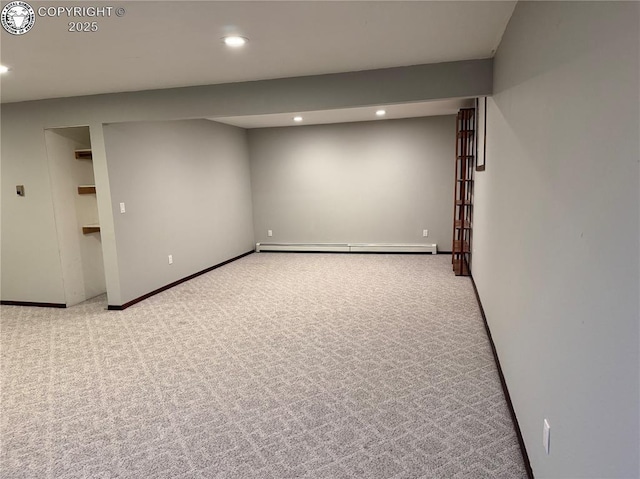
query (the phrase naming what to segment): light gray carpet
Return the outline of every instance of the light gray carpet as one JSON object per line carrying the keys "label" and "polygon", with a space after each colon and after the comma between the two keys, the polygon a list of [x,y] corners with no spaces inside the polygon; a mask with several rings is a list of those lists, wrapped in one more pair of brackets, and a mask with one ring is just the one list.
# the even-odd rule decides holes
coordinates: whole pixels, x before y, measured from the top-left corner
{"label": "light gray carpet", "polygon": [[524,465],[469,279],[452,275],[449,256],[292,254],[256,253],[149,299],[122,312],[104,310],[104,297],[64,310],[2,306],[2,478],[7,478],[344,478],[526,478]]}

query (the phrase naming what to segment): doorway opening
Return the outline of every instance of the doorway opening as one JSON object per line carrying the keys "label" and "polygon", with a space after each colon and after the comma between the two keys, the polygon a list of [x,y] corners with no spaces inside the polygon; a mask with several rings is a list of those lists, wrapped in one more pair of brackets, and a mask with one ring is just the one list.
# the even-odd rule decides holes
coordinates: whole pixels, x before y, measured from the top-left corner
{"label": "doorway opening", "polygon": [[107,302],[106,293],[106,286],[97,202],[97,194],[95,184],[89,126],[45,129],[45,136],[57,234],[59,245],[65,296],[65,300],[67,307],[90,300]]}

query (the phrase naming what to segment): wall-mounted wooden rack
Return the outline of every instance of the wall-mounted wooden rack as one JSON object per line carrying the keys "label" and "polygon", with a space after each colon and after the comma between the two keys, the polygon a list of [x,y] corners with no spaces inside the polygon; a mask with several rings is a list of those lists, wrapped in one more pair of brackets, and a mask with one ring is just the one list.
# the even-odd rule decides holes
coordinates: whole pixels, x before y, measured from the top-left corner
{"label": "wall-mounted wooden rack", "polygon": [[79,194],[81,195],[94,194],[96,193],[96,189],[95,185],[79,185],[77,188]]}
{"label": "wall-mounted wooden rack", "polygon": [[86,225],[82,227],[82,230],[83,234],[99,233],[100,231],[100,226],[98,225]]}
{"label": "wall-mounted wooden rack", "polygon": [[90,149],[77,149],[79,150],[75,150],[75,158],[79,160],[92,160],[92,150]]}

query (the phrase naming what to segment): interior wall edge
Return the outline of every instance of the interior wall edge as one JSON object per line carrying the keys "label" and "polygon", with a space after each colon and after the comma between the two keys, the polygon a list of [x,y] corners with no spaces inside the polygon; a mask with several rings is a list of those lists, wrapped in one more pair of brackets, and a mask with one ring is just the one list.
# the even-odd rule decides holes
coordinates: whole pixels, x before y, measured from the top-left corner
{"label": "interior wall edge", "polygon": [[254,253],[255,251],[251,250],[212,266],[175,281],[127,302],[123,304],[113,304],[109,303],[108,310],[121,311],[126,309],[157,294],[161,293],[178,285],[193,279],[203,274],[207,273],[232,262]]}
{"label": "interior wall edge", "polygon": [[529,479],[535,479],[524,440],[517,416],[503,371],[497,349],[493,340],[492,334],[476,284],[472,274],[470,278],[483,323],[489,342],[505,398],[514,427],[525,467]]}

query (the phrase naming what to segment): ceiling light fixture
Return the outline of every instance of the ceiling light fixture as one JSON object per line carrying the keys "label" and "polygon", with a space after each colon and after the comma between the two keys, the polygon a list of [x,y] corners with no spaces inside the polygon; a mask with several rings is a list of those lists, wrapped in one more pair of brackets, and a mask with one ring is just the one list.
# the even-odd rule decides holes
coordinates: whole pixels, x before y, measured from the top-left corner
{"label": "ceiling light fixture", "polygon": [[296,116],[292,119],[296,122],[302,122],[303,120],[304,119],[300,116]]}
{"label": "ceiling light fixture", "polygon": [[386,110],[381,109],[376,111],[376,116],[381,117],[386,115]]}
{"label": "ceiling light fixture", "polygon": [[230,47],[234,47],[234,48],[243,46],[247,43],[248,39],[244,37],[238,36],[228,36],[223,38],[224,43],[228,46]]}
{"label": "ceiling light fixture", "polygon": [[3,74],[8,72],[9,70],[9,68],[3,65],[0,65],[0,74]]}

